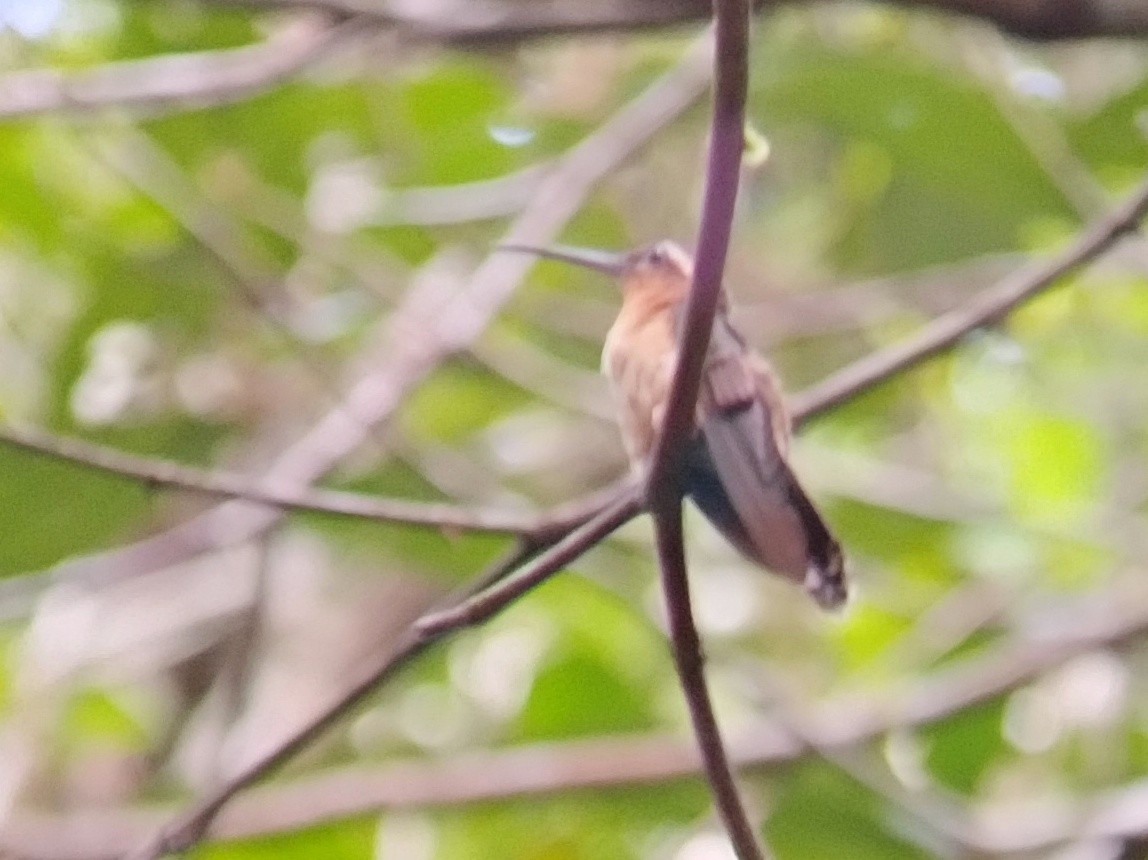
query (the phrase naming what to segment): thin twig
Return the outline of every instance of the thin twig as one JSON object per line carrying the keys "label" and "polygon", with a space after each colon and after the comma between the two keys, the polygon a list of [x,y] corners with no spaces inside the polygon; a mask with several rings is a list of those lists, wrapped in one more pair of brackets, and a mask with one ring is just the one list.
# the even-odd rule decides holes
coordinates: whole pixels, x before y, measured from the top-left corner
{"label": "thin twig", "polygon": [[849,365],[796,396],[789,402],[794,424],[800,424],[817,414],[825,412],[952,347],[973,330],[997,321],[1019,305],[1078,270],[1116,244],[1122,237],[1135,230],[1148,212],[1148,181],[1144,181],[1126,202],[1091,226],[1069,247],[1045,261],[1035,261],[979,294],[965,305],[933,320],[913,336],[898,344],[871,354]]}
{"label": "thin twig", "polygon": [[311,487],[279,489],[265,482],[259,482],[222,470],[204,470],[158,458],[138,456],[78,439],[56,436],[34,428],[0,425],[0,443],[120,477],[153,485],[188,490],[211,496],[240,499],[290,510],[304,511],[460,531],[481,531],[511,534],[528,534],[553,528],[550,517],[527,514],[516,514],[438,503],[426,503],[375,497],[360,493]]}
{"label": "thin twig", "polygon": [[281,28],[263,43],[239,48],[168,55],[105,64],[86,71],[66,73],[53,69],[23,70],[0,77],[0,118],[14,118],[45,113],[73,113],[111,107],[131,107],[149,115],[178,110],[193,110],[240,101],[272,87],[354,41],[364,34],[364,21],[349,20],[335,26],[317,17],[302,17]]}
{"label": "thin twig", "polygon": [[677,362],[659,435],[651,458],[646,487],[647,503],[654,520],[663,589],[674,657],[715,804],[739,860],[760,860],[766,856],[742,803],[706,685],[701,644],[692,615],[683,539],[680,472],[687,444],[693,435],[695,408],[705,357],[719,300],[734,211],[744,139],[744,115],[748,81],[749,0],[713,0],[716,42],[713,107],[705,191],[694,272],[677,351]]}
{"label": "thin twig", "polygon": [[426,614],[415,623],[416,628],[426,634],[437,635],[481,623],[541,583],[552,574],[599,542],[642,510],[638,490],[633,489],[610,504],[592,519],[572,531],[529,564],[510,576],[467,599],[440,611]]}

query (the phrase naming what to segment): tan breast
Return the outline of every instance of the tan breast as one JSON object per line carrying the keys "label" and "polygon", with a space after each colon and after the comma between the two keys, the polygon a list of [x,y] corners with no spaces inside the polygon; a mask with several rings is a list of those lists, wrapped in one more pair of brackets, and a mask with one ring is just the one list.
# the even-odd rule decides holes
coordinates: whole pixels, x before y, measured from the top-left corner
{"label": "tan breast", "polygon": [[676,359],[676,341],[671,307],[656,308],[642,307],[640,303],[627,301],[607,336],[602,356],[602,370],[610,381],[619,416],[624,445],[633,466],[638,467],[644,464],[653,446],[663,415]]}

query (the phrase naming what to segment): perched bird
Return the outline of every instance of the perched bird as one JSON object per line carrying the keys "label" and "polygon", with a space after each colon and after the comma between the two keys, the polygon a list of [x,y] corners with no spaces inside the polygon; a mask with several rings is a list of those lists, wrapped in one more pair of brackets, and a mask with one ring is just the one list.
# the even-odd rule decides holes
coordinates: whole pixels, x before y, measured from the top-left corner
{"label": "perched bird", "polygon": [[[791,426],[774,373],[766,360],[750,349],[729,321],[726,298],[723,293],[705,362],[698,400],[694,436],[687,453],[682,486],[702,512],[747,558],[804,586],[821,606],[834,609],[846,601],[847,589],[841,549],[794,476],[787,462]],[[606,337],[601,367],[611,382],[626,450],[635,470],[644,473],[662,422],[676,365],[679,330],[692,277],[693,259],[672,241],[660,241],[625,254],[566,247],[500,246],[505,250],[525,252],[588,267],[618,278],[622,294],[622,309]]]}

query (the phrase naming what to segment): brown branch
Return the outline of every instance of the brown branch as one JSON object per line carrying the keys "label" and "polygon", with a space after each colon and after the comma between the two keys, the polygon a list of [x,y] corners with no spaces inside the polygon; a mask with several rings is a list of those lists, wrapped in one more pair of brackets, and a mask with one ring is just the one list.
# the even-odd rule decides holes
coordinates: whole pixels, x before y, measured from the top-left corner
{"label": "brown branch", "polygon": [[248,7],[258,9],[310,9],[341,17],[356,16],[394,30],[403,40],[446,44],[462,47],[494,46],[536,38],[567,34],[584,34],[640,30],[706,20],[710,14],[709,4],[700,0],[628,0],[624,2],[570,2],[566,4],[549,4],[504,2],[484,3],[481,8],[464,1],[447,7],[421,9],[417,6],[374,0],[205,0],[216,5]]}
{"label": "brown branch", "polygon": [[703,650],[692,614],[684,548],[680,498],[675,509],[662,515],[654,511],[656,540],[668,622],[675,663],[689,711],[704,770],[715,804],[735,852],[739,860],[763,860],[768,856],[759,841],[740,797],[733,768],[712,705],[705,679]]}
{"label": "brown branch", "polygon": [[[75,112],[111,106],[129,106],[147,113],[200,109],[239,101],[270,88],[334,52],[364,30],[364,24],[393,28],[401,38],[475,47],[567,34],[635,31],[705,20],[711,14],[709,0],[642,0],[626,2],[531,4],[508,0],[502,14],[492,2],[478,10],[464,1],[422,12],[417,6],[368,0],[204,0],[215,5],[317,11],[340,23],[334,26],[311,20],[296,21],[265,43],[242,48],[171,55],[111,63],[81,72],[67,73],[52,69],[25,70],[0,77],[0,119],[54,112]],[[1148,34],[1148,8],[1143,4],[1118,0],[887,0],[891,5],[931,9],[986,19],[1007,32],[1038,39],[1059,39],[1110,36],[1142,37]],[[815,0],[784,0],[790,5],[807,5]]]}
{"label": "brown branch", "polygon": [[[220,5],[272,9],[316,9],[339,15],[360,15],[397,30],[404,38],[466,46],[479,46],[522,41],[557,35],[634,31],[704,20],[711,14],[709,0],[588,0],[543,4],[492,0],[477,8],[465,0],[424,9],[385,0],[206,0]],[[885,0],[886,4],[912,9],[928,9],[986,20],[1005,31],[1023,37],[1049,40],[1095,37],[1140,37],[1148,35],[1148,7],[1132,0]],[[825,0],[779,0],[789,6],[812,5]],[[767,8],[766,0],[754,0],[754,9]]]}
{"label": "brown branch", "polygon": [[971,331],[997,321],[1019,305],[1091,262],[1137,228],[1148,212],[1148,181],[1144,181],[1128,200],[1106,217],[1095,223],[1067,248],[1046,261],[1033,262],[975,297],[962,307],[936,318],[911,337],[889,348],[877,351],[849,365],[791,399],[791,411],[795,424],[800,424],[818,414],[823,413],[954,346]]}
{"label": "brown branch", "polygon": [[496,584],[443,610],[425,614],[414,626],[424,634],[437,636],[447,632],[482,623],[544,581],[551,575],[595,545],[640,512],[642,505],[637,488],[631,488],[629,492],[623,494],[586,523],[573,530],[549,548],[534,561]]}
{"label": "brown branch", "polygon": [[736,199],[744,137],[744,114],[748,83],[750,0],[713,0],[716,43],[713,106],[705,191],[694,271],[677,350],[677,362],[662,423],[649,465],[645,496],[654,521],[659,562],[674,658],[715,804],[739,860],[761,860],[765,855],[742,803],[706,685],[701,645],[692,614],[683,539],[680,474],[686,448],[694,432],[694,415],[703,366],[722,289],[722,281]]}
{"label": "brown branch", "polygon": [[[241,839],[294,830],[387,809],[436,807],[557,793],[582,788],[659,783],[698,775],[701,766],[696,747],[673,734],[653,733],[521,746],[504,750],[465,753],[440,760],[397,762],[380,767],[359,766],[339,769],[253,790],[222,813],[214,833],[222,839]],[[1148,633],[1148,607],[1136,578],[1073,604],[1081,608],[1066,618],[1054,611],[1040,618],[1037,635],[1017,636],[978,656],[969,657],[889,693],[829,698],[803,715],[806,727],[799,738],[782,722],[766,718],[752,725],[731,744],[731,754],[740,768],[762,768],[788,762],[810,753],[809,740],[826,749],[847,749],[883,738],[890,732],[925,726],[1002,695],[1084,653],[1104,647],[1117,648]],[[169,814],[170,810],[133,808],[52,815],[20,811],[0,825],[0,850],[39,860],[97,860],[120,855]],[[1012,850],[1037,850],[1074,837],[1073,817],[1067,816],[1020,836],[969,823],[965,841],[989,854]],[[1109,836],[1137,832],[1147,824],[1142,813],[1137,821],[1105,819],[1098,804],[1092,811],[1096,820],[1110,822]]]}
{"label": "brown branch", "polygon": [[294,20],[262,43],[240,48],[158,56],[145,59],[110,63],[82,72],[63,72],[53,69],[39,69],[14,72],[0,77],[0,118],[15,118],[50,112],[88,111],[109,107],[132,107],[148,115],[177,110],[192,110],[240,101],[269,89],[361,37],[364,30],[362,21],[346,21],[336,26],[312,17]]}
{"label": "brown branch", "polygon": [[452,530],[477,531],[525,535],[541,532],[552,533],[554,526],[552,517],[465,508],[454,505],[380,498],[358,493],[320,488],[290,488],[281,490],[268,483],[255,481],[221,470],[204,470],[162,459],[135,455],[76,439],[56,436],[33,428],[0,425],[0,443],[123,478],[152,485],[188,490],[211,496],[240,499],[285,509],[360,518]]}

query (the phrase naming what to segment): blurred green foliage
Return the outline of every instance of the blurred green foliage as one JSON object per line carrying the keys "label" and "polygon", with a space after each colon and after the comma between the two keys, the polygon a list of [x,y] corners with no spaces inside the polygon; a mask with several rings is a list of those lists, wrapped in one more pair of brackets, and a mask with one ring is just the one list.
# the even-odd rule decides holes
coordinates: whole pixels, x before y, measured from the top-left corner
{"label": "blurred green foliage", "polygon": [[[495,179],[558,157],[674,62],[689,33],[552,40],[484,53],[407,46],[295,79],[233,105],[135,118],[129,110],[5,120],[0,128],[0,409],[4,416],[144,454],[256,473],[305,430],[364,369],[346,361],[387,341],[390,314],[421,279],[471,267],[502,234],[505,212],[467,224],[401,224],[384,217],[397,196],[418,188]],[[946,355],[816,420],[795,456],[847,548],[860,593],[843,618],[823,619],[787,584],[754,576],[696,519],[690,520],[695,587],[718,701],[731,738],[778,705],[759,685],[773,678],[802,705],[847,693],[889,697],[966,658],[989,654],[1050,601],[1099,590],[1139,560],[1143,521],[1148,303],[1143,263],[1116,255]],[[782,9],[755,29],[750,117],[772,153],[765,165],[746,168],[729,275],[751,341],[768,348],[793,389],[904,336],[1032,254],[1060,247],[1145,171],[1148,60],[1126,46],[1017,44],[966,23],[875,7]],[[211,715],[198,669],[224,645],[242,601],[222,579],[194,591],[214,562],[189,567],[149,599],[126,591],[62,619],[52,613],[69,598],[41,572],[180,521],[205,503],[0,447],[0,570],[17,595],[28,585],[37,598],[5,608],[5,718],[29,729],[28,802],[57,810],[191,793],[205,778],[174,751]],[[284,779],[314,768],[659,731],[689,737],[658,615],[647,528],[639,522],[493,621],[411,668]],[[359,491],[504,508],[558,504],[621,474],[623,461],[611,424],[571,407],[562,383],[504,378],[478,352],[446,361],[331,479]],[[275,735],[316,707],[432,593],[476,573],[510,541],[307,515],[292,516],[271,542],[272,599],[251,701],[271,703],[253,733]],[[498,858],[715,858],[698,847],[714,821],[700,778],[433,807],[413,827],[401,811],[197,850],[199,857]],[[1148,762],[1139,641],[1090,674],[1107,709],[1036,719],[1011,692],[906,733],[920,772],[905,793],[936,791],[976,805],[1024,799],[1036,773],[1058,788],[1144,778]],[[948,857],[934,832],[891,798],[815,758],[756,770],[747,781],[778,859]],[[72,1],[58,27],[31,41],[0,31],[4,65],[84,68],[116,60],[250,44],[266,25],[253,10],[210,10],[197,4]],[[667,234],[688,243],[696,225],[707,111],[696,108],[668,127],[596,190],[563,235],[570,242],[621,246]],[[608,403],[595,365],[615,297],[597,278],[543,264],[520,289],[492,330],[537,347]],[[1002,598],[1001,609],[950,633],[943,600],[981,586]],[[90,766],[92,750],[109,746],[144,770],[129,789]],[[1058,698],[1059,674],[1022,689]],[[885,763],[881,737],[864,750]]]}

